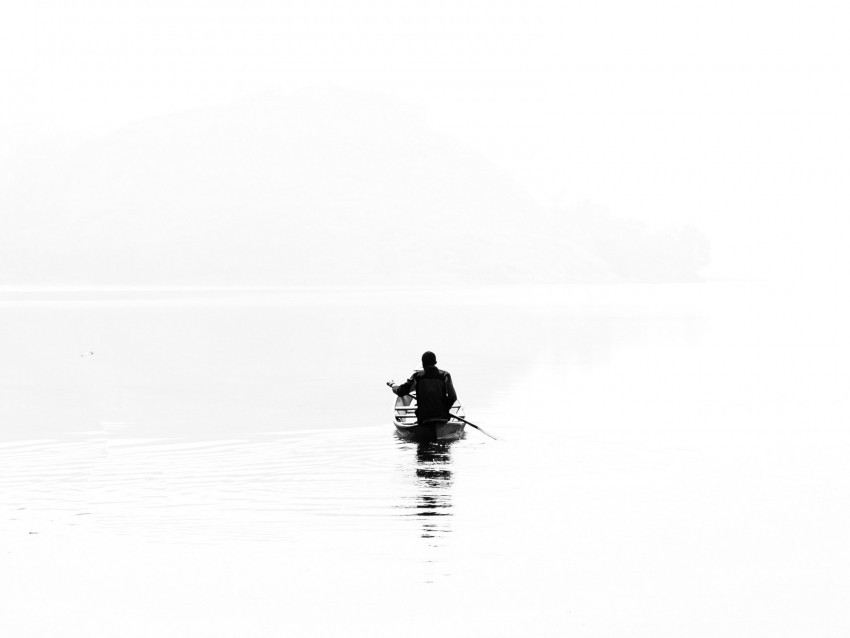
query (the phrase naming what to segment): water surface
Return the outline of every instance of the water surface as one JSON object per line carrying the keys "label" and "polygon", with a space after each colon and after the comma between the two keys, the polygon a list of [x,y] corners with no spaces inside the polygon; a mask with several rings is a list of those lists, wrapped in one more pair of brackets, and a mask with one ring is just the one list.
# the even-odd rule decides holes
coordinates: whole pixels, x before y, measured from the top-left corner
{"label": "water surface", "polygon": [[[762,288],[590,286],[557,289],[469,291],[95,291],[84,293],[7,293],[0,302],[2,362],[0,366],[0,536],[4,544],[0,596],[15,604],[0,622],[4,635],[127,636],[338,635],[356,630],[378,635],[741,635],[789,631],[836,635],[846,624],[846,522],[848,437],[835,421],[836,379],[828,348],[804,316],[777,312],[776,297]],[[504,439],[496,442],[471,429],[457,443],[419,444],[398,438],[389,423],[392,398],[383,381],[406,377],[427,348],[451,371],[468,417]],[[49,600],[51,616],[37,613]]]}

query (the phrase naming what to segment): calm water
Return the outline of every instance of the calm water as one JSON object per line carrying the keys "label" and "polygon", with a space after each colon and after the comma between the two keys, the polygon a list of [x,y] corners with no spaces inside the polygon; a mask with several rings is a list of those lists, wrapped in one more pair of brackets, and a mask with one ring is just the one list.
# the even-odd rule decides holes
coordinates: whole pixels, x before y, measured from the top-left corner
{"label": "calm water", "polygon": [[[429,292],[232,291],[5,293],[0,299],[2,361],[0,365],[0,535],[3,545],[0,596],[11,604],[0,620],[3,636],[61,636],[406,635],[579,636],[641,635],[844,635],[850,627],[844,605],[850,583],[844,510],[850,491],[845,461],[850,445],[835,399],[841,383],[822,321],[778,303],[781,296],[762,287],[589,286],[556,289]],[[496,442],[469,428],[464,439],[450,444],[417,444],[398,439],[389,421],[393,397],[383,382],[405,379],[427,348],[451,371],[468,418],[504,439]]]}

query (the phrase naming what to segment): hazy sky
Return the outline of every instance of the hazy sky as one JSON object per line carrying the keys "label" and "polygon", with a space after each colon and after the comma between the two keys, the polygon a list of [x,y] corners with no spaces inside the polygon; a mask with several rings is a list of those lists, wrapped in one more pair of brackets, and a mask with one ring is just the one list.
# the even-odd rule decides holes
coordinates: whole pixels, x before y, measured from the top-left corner
{"label": "hazy sky", "polygon": [[416,108],[434,128],[466,144],[512,174],[543,204],[590,201],[619,215],[659,223],[692,222],[714,239],[715,260],[757,273],[760,256],[751,243],[762,236],[765,260],[778,265],[795,245],[823,270],[839,247],[829,239],[845,229],[848,204],[844,179],[850,172],[850,49],[847,45],[848,12],[841,2],[518,2],[280,1],[93,0],[84,2],[37,1],[6,6],[0,28],[0,157],[56,140],[72,140],[112,129],[133,120],[274,90],[332,85],[382,93]]}

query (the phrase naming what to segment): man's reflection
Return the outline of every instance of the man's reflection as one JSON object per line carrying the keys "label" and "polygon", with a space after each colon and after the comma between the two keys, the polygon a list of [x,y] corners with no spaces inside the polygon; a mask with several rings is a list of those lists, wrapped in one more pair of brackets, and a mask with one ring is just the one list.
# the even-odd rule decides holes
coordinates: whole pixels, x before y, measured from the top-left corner
{"label": "man's reflection", "polygon": [[451,461],[451,443],[427,442],[419,442],[416,448],[416,483],[418,488],[416,498],[416,515],[422,519],[422,538],[431,538],[450,532],[451,500],[450,488],[452,484],[452,473],[449,468]]}

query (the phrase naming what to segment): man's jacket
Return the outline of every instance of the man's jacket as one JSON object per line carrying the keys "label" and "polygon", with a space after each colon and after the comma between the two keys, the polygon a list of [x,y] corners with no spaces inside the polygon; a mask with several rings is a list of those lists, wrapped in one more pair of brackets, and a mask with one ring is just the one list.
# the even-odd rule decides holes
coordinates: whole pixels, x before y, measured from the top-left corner
{"label": "man's jacket", "polygon": [[425,366],[423,370],[416,371],[406,382],[392,389],[397,395],[402,396],[415,391],[417,399],[416,415],[418,423],[423,424],[431,421],[448,420],[450,407],[458,400],[449,372],[439,369],[435,366]]}

